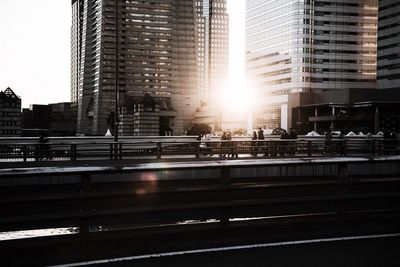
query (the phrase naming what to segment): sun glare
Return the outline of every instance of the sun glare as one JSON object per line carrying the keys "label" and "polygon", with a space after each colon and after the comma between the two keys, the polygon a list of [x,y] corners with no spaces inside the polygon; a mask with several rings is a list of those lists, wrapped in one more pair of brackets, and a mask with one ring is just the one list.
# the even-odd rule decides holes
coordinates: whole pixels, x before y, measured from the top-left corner
{"label": "sun glare", "polygon": [[228,85],[225,87],[220,96],[220,105],[222,106],[224,113],[235,114],[241,113],[249,111],[252,107],[252,102],[251,92],[250,88],[246,88],[245,82],[229,81]]}

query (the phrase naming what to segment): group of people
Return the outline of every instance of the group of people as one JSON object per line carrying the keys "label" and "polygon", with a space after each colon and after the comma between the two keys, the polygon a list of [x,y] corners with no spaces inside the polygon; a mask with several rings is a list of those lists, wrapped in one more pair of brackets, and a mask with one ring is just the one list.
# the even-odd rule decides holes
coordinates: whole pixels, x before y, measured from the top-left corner
{"label": "group of people", "polygon": [[[251,150],[253,151],[252,156],[258,157],[257,156],[260,151],[264,156],[275,156],[279,154],[284,157],[286,154],[293,155],[295,154],[296,148],[295,143],[286,141],[277,143],[274,142],[270,143],[270,146],[267,152],[266,142],[261,140],[265,140],[263,128],[259,127],[257,132],[253,130],[252,141],[257,140],[260,142],[253,142],[251,146],[255,147]],[[282,140],[293,139],[297,139],[298,135],[294,129],[290,129],[290,133],[283,129],[280,138]]]}
{"label": "group of people", "polygon": [[[233,142],[231,142],[232,138],[232,133],[229,131],[223,131],[222,135],[220,140],[225,142],[221,142],[220,146],[222,151],[224,151],[218,156],[223,157],[225,157],[227,154],[228,156],[229,157],[234,157],[235,155],[233,148]],[[225,153],[226,152],[228,153]]]}
{"label": "group of people", "polygon": [[332,155],[339,154],[342,156],[346,155],[344,150],[345,148],[344,142],[343,141],[339,141],[342,139],[344,139],[344,135],[340,132],[341,133],[337,136],[339,140],[338,142],[338,140],[334,141],[332,141],[333,136],[332,132],[332,128],[329,128],[325,133],[325,141],[323,155],[328,155],[328,154]]}

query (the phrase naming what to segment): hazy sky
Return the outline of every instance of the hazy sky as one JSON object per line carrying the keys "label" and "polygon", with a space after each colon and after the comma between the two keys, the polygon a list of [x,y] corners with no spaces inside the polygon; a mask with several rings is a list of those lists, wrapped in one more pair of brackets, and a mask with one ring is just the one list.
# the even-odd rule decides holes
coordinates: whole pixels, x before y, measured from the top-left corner
{"label": "hazy sky", "polygon": [[[27,107],[31,104],[43,104],[70,101],[70,50],[71,0],[0,0],[0,90],[2,91],[9,87],[22,98],[22,106]],[[244,20],[245,0],[227,0],[230,17],[230,55],[231,77],[241,81],[244,77]]]}

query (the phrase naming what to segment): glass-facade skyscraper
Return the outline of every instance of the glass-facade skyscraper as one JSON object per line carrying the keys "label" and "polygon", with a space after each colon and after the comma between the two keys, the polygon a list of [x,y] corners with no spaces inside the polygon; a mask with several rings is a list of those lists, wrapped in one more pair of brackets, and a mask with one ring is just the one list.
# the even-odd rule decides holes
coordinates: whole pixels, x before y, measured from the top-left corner
{"label": "glass-facade skyscraper", "polygon": [[378,74],[377,81],[379,90],[380,89],[400,88],[400,1],[396,0],[380,0],[379,5],[378,52]]}
{"label": "glass-facade skyscraper", "polygon": [[[205,93],[204,85],[209,83],[205,80],[213,76],[211,68],[216,65],[214,56],[210,54],[205,62],[206,47],[211,54],[216,48],[211,46],[215,27],[220,29],[213,17],[217,6],[222,8],[226,0],[210,0],[207,8],[201,0],[131,0],[119,1],[116,9],[114,0],[72,0],[73,13],[72,36],[72,72],[71,79],[72,101],[78,105],[78,133],[83,134],[104,135],[108,129],[114,125],[115,91],[118,84],[120,95],[119,107],[128,106],[128,111],[133,102],[147,94],[156,99],[160,104],[160,112],[164,125],[166,120],[176,134],[182,134],[190,126],[193,114],[200,103],[201,96]],[[204,26],[198,13],[199,9],[203,13],[203,6],[209,10],[209,43],[205,42]],[[208,76],[198,74],[201,67],[205,68],[206,63],[209,67]],[[118,36],[116,39],[116,26],[118,26]],[[118,63],[118,72],[116,72],[116,63]],[[204,61],[200,62],[201,57]]]}
{"label": "glass-facade skyscraper", "polygon": [[247,74],[258,94],[259,103],[256,108],[254,119],[255,126],[262,126],[272,129],[277,127],[288,128],[287,123],[290,115],[287,104],[289,94],[299,92],[311,92],[319,90],[361,88],[375,88],[376,79],[377,24],[378,0],[260,0],[246,0],[246,64]]}
{"label": "glass-facade skyscraper", "polygon": [[200,85],[200,92],[202,100],[205,100],[210,103],[220,91],[226,83],[228,71],[228,56],[229,18],[227,11],[226,0],[196,0],[196,24],[198,51],[198,74]]}

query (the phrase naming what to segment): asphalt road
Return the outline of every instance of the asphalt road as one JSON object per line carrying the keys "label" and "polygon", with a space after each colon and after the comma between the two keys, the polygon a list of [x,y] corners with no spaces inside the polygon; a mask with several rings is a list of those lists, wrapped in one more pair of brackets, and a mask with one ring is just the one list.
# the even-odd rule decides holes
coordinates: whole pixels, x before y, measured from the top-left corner
{"label": "asphalt road", "polygon": [[96,263],[78,265],[81,266],[126,266],[145,267],[171,266],[175,267],[186,266],[194,267],[201,266],[207,267],[234,266],[320,266],[328,267],[331,266],[360,266],[364,267],[381,266],[400,266],[400,234],[395,235],[383,236],[371,236],[354,239],[352,237],[343,240],[339,239],[309,240],[297,242],[292,242],[261,244],[257,246],[232,247],[228,248],[218,248],[213,251],[209,250],[189,251],[185,253],[172,253],[138,256],[129,258],[113,259],[107,262],[102,261]]}

